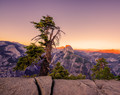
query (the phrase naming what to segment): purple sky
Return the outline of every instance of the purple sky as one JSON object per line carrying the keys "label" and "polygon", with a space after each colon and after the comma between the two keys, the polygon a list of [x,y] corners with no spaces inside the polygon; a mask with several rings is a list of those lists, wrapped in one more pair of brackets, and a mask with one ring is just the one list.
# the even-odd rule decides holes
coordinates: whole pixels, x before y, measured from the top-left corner
{"label": "purple sky", "polygon": [[41,18],[43,15],[47,15],[47,14],[53,17],[56,23],[56,25],[60,26],[62,30],[67,34],[63,35],[62,36],[59,46],[63,46],[68,44],[72,46],[74,48],[82,48],[87,49],[85,48],[106,49],[120,49],[120,0],[0,0],[0,40],[4,40],[11,41],[19,42],[23,44],[29,44],[31,43],[31,39],[39,33],[33,26],[30,22],[30,21],[34,21],[38,22]]}

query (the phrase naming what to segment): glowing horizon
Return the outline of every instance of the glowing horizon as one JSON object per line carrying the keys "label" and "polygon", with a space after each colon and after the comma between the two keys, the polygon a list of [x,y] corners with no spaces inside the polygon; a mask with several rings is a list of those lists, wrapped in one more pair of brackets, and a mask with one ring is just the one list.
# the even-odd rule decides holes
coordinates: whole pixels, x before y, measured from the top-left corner
{"label": "glowing horizon", "polygon": [[120,1],[112,0],[78,0],[80,1],[74,0],[69,0],[69,2],[64,0],[57,1],[55,0],[51,1],[47,0],[43,1],[43,0],[36,1],[32,0],[27,1],[23,0],[11,0],[11,2],[8,1],[10,0],[1,0],[0,3],[0,13],[1,11],[0,20],[0,40],[18,42],[22,44],[28,45],[35,41],[31,41],[31,39],[35,36],[39,34],[39,31],[35,29],[31,23],[29,22],[34,21],[38,22],[41,18],[43,16],[48,14],[49,15],[53,17],[56,24],[56,25],[60,26],[62,30],[67,34],[63,34],[61,38],[59,47],[67,45],[71,45],[74,49],[120,49],[120,17],[120,5]]}

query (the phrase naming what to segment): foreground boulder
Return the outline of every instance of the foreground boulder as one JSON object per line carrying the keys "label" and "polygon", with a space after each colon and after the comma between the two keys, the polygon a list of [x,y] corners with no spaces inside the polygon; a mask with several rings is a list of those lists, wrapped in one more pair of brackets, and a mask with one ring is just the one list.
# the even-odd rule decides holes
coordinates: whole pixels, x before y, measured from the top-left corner
{"label": "foreground boulder", "polygon": [[43,76],[45,77],[41,76],[43,77],[37,77],[35,78],[40,88],[41,94],[42,95],[50,95],[51,94],[52,80],[50,76]]}
{"label": "foreground boulder", "polygon": [[95,80],[95,81],[84,79],[86,80],[54,80],[55,86],[54,84],[53,95],[120,95],[120,81],[112,80]]}
{"label": "foreground boulder", "polygon": [[95,83],[97,87],[97,89],[99,93],[99,95],[120,95],[120,81],[110,80],[96,80]]}
{"label": "foreground boulder", "polygon": [[49,76],[41,76],[43,77],[27,78],[19,78],[21,77],[13,78],[0,78],[0,95],[120,95],[120,81],[112,80],[94,80],[96,81],[86,79],[82,80],[67,80],[59,79],[51,80],[53,79]]}
{"label": "foreground boulder", "polygon": [[97,88],[94,82],[90,80],[55,80],[55,84],[53,92],[53,95],[98,95]]}
{"label": "foreground boulder", "polygon": [[34,78],[0,78],[0,95],[38,95],[38,90],[36,85],[35,82]]}

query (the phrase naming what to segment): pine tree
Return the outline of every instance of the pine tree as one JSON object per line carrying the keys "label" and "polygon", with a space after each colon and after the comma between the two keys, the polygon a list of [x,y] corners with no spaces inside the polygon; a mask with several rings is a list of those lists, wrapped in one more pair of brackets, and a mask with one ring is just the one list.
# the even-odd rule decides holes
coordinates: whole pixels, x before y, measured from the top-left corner
{"label": "pine tree", "polygon": [[41,75],[47,75],[47,74],[49,70],[49,65],[51,62],[51,54],[53,46],[55,46],[59,44],[59,40],[61,36],[61,32],[64,33],[61,29],[60,31],[60,27],[56,26],[54,21],[53,18],[54,17],[51,17],[47,15],[48,16],[43,16],[43,18],[39,21],[41,22],[34,22],[34,21],[30,23],[33,23],[36,29],[37,29],[41,32],[39,32],[40,34],[34,37],[32,40],[36,40],[34,41],[37,42],[42,46],[44,47],[45,51],[45,60],[42,65],[43,67],[46,66],[48,66],[43,69],[44,72],[45,70],[46,74],[44,73],[42,74],[41,72]]}
{"label": "pine tree", "polygon": [[87,77],[84,75],[80,74],[76,76],[72,75],[69,74],[68,70],[66,70],[62,65],[61,67],[60,63],[59,61],[56,65],[56,67],[52,70],[51,74],[48,75],[52,76],[53,79],[69,79],[73,80],[80,79],[85,79]]}
{"label": "pine tree", "polygon": [[97,64],[91,69],[93,73],[92,76],[93,79],[113,79],[114,77],[114,75],[110,72],[110,68],[108,66],[108,62],[106,62],[106,59],[102,58],[99,59],[95,61],[97,61]]}
{"label": "pine tree", "polygon": [[64,33],[61,29],[60,31],[60,27],[56,26],[54,21],[53,18],[54,17],[47,16],[43,16],[43,19],[40,20],[40,22],[30,22],[32,23],[36,26],[34,27],[40,31],[40,34],[34,37],[32,40],[34,40],[39,43],[41,43],[39,44],[45,47],[46,57],[47,60],[50,64],[51,62],[51,52],[54,45],[55,47],[59,44],[59,40],[61,36],[61,32]]}
{"label": "pine tree", "polygon": [[[54,17],[47,16],[43,16],[43,18],[39,21],[41,22],[34,22],[34,21],[30,23],[33,23],[36,29],[37,29],[41,32],[38,33],[40,34],[36,36],[31,40],[34,40],[36,44],[36,42],[38,42],[40,46],[41,47],[38,47],[34,44],[31,45],[25,48],[27,48],[26,56],[20,58],[18,61],[17,66],[13,69],[16,70],[25,70],[26,68],[27,67],[34,63],[39,62],[37,61],[42,59],[41,58],[43,59],[42,63],[40,63],[41,68],[40,69],[40,74],[41,76],[48,75],[48,71],[51,69],[49,69],[49,65],[51,62],[51,54],[53,46],[55,46],[59,44],[59,40],[61,35],[61,31],[63,34],[64,32],[60,30],[60,27],[56,26],[54,21],[53,18]],[[45,56],[41,57],[41,53],[42,54],[45,53]]]}

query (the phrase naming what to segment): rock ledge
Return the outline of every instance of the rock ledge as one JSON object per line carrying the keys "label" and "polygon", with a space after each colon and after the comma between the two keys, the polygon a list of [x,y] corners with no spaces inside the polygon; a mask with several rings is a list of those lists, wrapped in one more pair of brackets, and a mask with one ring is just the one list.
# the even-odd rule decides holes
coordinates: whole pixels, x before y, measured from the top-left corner
{"label": "rock ledge", "polygon": [[41,76],[43,77],[27,78],[21,78],[17,77],[9,78],[0,78],[0,95],[120,95],[120,81],[112,80],[94,80],[96,81],[86,79],[84,80],[67,80],[59,79],[51,80],[53,79],[49,76]]}

